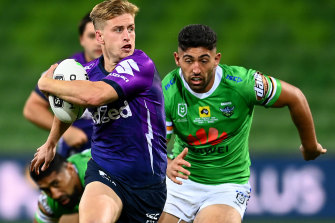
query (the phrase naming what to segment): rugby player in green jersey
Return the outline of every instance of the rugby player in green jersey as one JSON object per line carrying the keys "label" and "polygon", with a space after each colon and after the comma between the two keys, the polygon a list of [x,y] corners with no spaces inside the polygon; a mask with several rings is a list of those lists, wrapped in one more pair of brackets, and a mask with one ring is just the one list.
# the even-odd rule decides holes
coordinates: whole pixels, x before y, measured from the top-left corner
{"label": "rugby player in green jersey", "polygon": [[303,93],[296,87],[255,70],[234,66],[219,64],[221,55],[216,48],[216,34],[210,27],[202,25],[189,25],[182,29],[178,37],[178,51],[173,54],[178,67],[167,75],[162,82],[165,104],[168,139],[175,133],[175,140],[174,145],[167,169],[167,183],[168,195],[164,210],[159,223],[190,222],[201,223],[205,222],[236,223],[241,222],[247,206],[251,190],[249,183],[250,172],[249,168],[250,164],[248,141],[254,107],[256,105],[267,107],[288,107],[293,121],[298,130],[302,144],[300,150],[305,160],[312,160],[327,151],[317,141],[312,117],[308,103]]}
{"label": "rugby player in green jersey", "polygon": [[84,178],[88,160],[91,158],[91,150],[85,150],[82,152],[71,156],[67,159],[63,158],[61,155],[57,154],[49,166],[46,171],[41,171],[38,176],[34,171],[29,172],[32,179],[33,179],[41,191],[38,201],[38,208],[35,214],[34,223],[53,223],[57,222],[66,223],[70,223],[79,222],[78,210],[80,199],[84,190]]}

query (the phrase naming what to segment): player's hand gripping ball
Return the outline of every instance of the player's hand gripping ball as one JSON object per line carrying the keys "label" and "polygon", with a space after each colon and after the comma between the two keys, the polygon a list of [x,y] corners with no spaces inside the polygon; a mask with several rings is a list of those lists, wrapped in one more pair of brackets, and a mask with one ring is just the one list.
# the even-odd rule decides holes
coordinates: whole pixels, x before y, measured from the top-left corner
{"label": "player's hand gripping ball", "polygon": [[[50,106],[53,112],[57,118],[63,122],[67,123],[71,123],[80,118],[85,110],[85,108],[75,105],[53,95],[49,95],[49,100]],[[77,62],[73,59],[66,59],[61,62],[56,68],[53,75],[53,79],[60,80],[68,81],[77,80],[88,80],[87,74],[85,70],[81,64]]]}

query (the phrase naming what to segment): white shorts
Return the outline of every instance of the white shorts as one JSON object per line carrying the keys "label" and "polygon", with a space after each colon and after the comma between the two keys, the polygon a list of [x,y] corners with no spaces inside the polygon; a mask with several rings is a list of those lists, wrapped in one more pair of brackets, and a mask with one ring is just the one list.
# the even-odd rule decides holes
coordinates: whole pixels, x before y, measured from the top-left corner
{"label": "white shorts", "polygon": [[171,214],[175,216],[184,221],[189,222],[193,221],[197,213],[202,209],[210,205],[219,204],[223,204],[228,205],[236,209],[240,214],[242,219],[246,210],[248,201],[250,197],[251,189],[249,183],[245,184],[234,184],[230,183],[218,185],[206,185],[202,184],[189,180],[185,180],[177,178],[184,183],[181,185],[176,184],[167,177],[167,198],[164,209],[164,212]]}

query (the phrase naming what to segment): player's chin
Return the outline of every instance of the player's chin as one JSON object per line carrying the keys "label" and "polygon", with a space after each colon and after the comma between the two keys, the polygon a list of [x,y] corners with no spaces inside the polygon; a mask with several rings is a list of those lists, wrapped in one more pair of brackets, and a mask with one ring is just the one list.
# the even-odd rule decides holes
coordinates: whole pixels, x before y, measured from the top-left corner
{"label": "player's chin", "polygon": [[121,51],[121,57],[124,57],[122,58],[132,55],[134,53],[134,49],[132,48],[122,48]]}

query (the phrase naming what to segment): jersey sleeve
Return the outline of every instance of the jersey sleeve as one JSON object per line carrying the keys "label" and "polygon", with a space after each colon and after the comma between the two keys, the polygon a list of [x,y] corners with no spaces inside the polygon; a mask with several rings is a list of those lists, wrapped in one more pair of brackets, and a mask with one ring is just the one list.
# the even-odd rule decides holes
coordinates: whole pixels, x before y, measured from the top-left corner
{"label": "jersey sleeve", "polygon": [[152,85],[155,72],[155,67],[151,59],[147,57],[143,56],[135,56],[121,61],[110,74],[106,76],[103,80],[104,81],[114,87],[118,93],[120,98],[120,89],[122,92],[121,97],[123,93],[127,98],[145,91],[149,89]]}
{"label": "jersey sleeve", "polygon": [[271,107],[278,99],[280,95],[281,91],[281,84],[279,80],[270,76],[266,75],[263,74],[257,71],[253,72],[252,77],[254,84],[254,91],[255,95],[254,100],[255,104],[261,105],[267,107]]}
{"label": "jersey sleeve", "polygon": [[281,84],[279,80],[275,78],[261,73],[261,72],[251,69],[247,69],[240,67],[234,67],[233,69],[237,70],[240,75],[242,85],[240,85],[239,89],[250,105],[260,105],[266,107],[271,107],[278,99],[280,95],[281,91]]}
{"label": "jersey sleeve", "polygon": [[173,72],[170,72],[162,81],[162,86],[164,98],[164,102],[166,119],[166,131],[167,135],[166,137],[168,140],[171,139],[173,132],[173,125],[171,113],[171,109],[173,101],[173,97],[171,97],[171,95],[168,90],[171,86],[172,85],[176,82],[176,78],[173,74]]}
{"label": "jersey sleeve", "polygon": [[45,193],[41,192],[38,199],[38,208],[36,212],[35,213],[35,220],[39,223],[57,223],[59,220],[60,216],[55,216],[55,214],[53,210],[52,203],[50,203],[50,199],[48,197]]}

